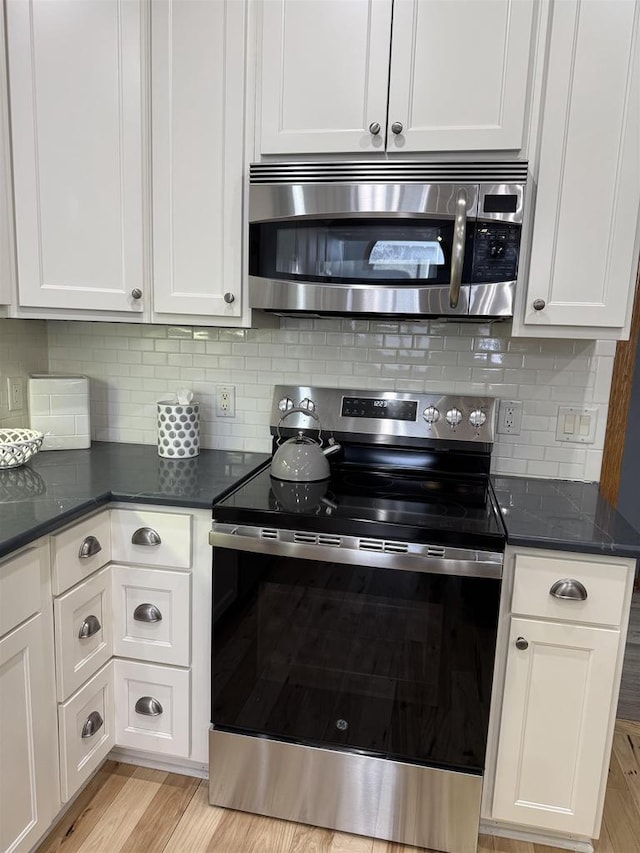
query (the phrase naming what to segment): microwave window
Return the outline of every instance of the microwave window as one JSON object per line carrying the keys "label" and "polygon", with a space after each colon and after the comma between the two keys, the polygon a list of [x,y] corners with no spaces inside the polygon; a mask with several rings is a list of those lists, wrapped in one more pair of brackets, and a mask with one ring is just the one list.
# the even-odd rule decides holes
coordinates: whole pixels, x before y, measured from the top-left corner
{"label": "microwave window", "polygon": [[303,222],[263,223],[251,225],[251,274],[263,277],[279,279],[332,282],[338,284],[394,281],[394,286],[422,281],[435,284],[449,282],[453,222],[423,223],[414,220],[404,223],[396,220],[360,220],[356,222],[343,220]]}

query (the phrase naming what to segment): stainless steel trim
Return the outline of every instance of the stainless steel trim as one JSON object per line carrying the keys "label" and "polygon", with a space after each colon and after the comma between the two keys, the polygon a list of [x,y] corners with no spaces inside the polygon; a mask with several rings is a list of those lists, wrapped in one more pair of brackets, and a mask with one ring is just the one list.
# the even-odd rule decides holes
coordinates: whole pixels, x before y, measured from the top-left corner
{"label": "stainless steel trim", "polygon": [[81,737],[84,739],[91,737],[103,726],[103,719],[98,711],[92,711],[87,718],[81,730]]}
{"label": "stainless steel trim", "polygon": [[163,708],[160,702],[156,698],[149,696],[143,696],[138,699],[134,709],[137,714],[154,717],[155,716],[160,716],[163,712]]}
{"label": "stainless steel trim", "polygon": [[78,634],[78,639],[87,639],[98,633],[101,629],[101,623],[95,615],[91,614],[82,622]]}
{"label": "stainless steel trim", "polygon": [[493,183],[523,183],[527,181],[528,165],[527,160],[483,161],[420,161],[398,160],[364,161],[327,161],[309,162],[267,162],[250,164],[249,174],[251,186],[261,183],[334,182],[364,181],[401,182],[453,181],[472,183],[488,182]]}
{"label": "stainless steel trim", "polygon": [[449,306],[453,311],[457,308],[460,296],[460,290],[464,260],[467,216],[467,195],[465,189],[459,189],[457,198],[454,231],[452,243],[449,300]]}
{"label": "stainless steel trim", "polygon": [[156,605],[149,603],[141,603],[134,609],[133,618],[136,621],[147,623],[156,623],[162,621],[162,613]]}
{"label": "stainless steel trim", "polygon": [[565,578],[557,581],[552,585],[549,591],[550,595],[558,599],[578,601],[583,601],[587,599],[588,595],[586,587],[578,580],[569,578]]}
{"label": "stainless steel trim", "polygon": [[379,568],[467,577],[498,578],[502,577],[503,553],[496,552],[418,544],[353,536],[316,534],[312,532],[242,525],[226,524],[214,521],[209,537],[211,546],[243,551],[354,565],[365,565]]}
{"label": "stainless steel trim", "polygon": [[438,183],[325,183],[306,183],[262,184],[250,187],[249,218],[250,223],[330,217],[348,219],[367,217],[395,217],[399,215],[406,215],[416,218],[436,218],[454,220],[457,212],[457,200],[459,191],[464,188],[467,193],[467,211],[469,216],[475,216],[479,186],[474,184]]}
{"label": "stainless steel trim", "polygon": [[388,840],[450,853],[476,853],[483,777],[393,761],[355,753],[312,747],[226,732],[211,728],[209,735],[209,800],[211,804]]}
{"label": "stainless steel trim", "polygon": [[101,551],[102,547],[98,539],[92,535],[88,535],[82,542],[79,549],[78,556],[79,559],[87,559],[95,555]]}
{"label": "stainless steel trim", "polygon": [[149,527],[143,527],[136,530],[132,535],[131,540],[132,544],[143,546],[155,547],[161,544],[161,538],[155,530]]}

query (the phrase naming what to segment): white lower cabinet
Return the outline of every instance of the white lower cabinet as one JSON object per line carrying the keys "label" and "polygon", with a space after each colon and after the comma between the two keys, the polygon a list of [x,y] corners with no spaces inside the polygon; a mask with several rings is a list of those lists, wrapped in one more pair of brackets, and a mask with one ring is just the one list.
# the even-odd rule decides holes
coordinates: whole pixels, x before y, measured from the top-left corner
{"label": "white lower cabinet", "polygon": [[493,810],[494,817],[520,824],[591,837],[597,834],[595,824],[603,769],[608,761],[607,736],[620,635],[619,631],[579,625],[553,624],[535,620],[514,618],[511,624]]}
{"label": "white lower cabinet", "polygon": [[60,808],[53,644],[53,627],[48,547],[46,540],[0,562],[0,852],[28,851],[47,829]]}
{"label": "white lower cabinet", "polygon": [[61,790],[63,803],[69,800],[105,759],[114,744],[114,720],[113,669],[111,660],[68,700],[59,706],[59,732],[61,772]]}
{"label": "white lower cabinet", "polygon": [[127,747],[188,758],[190,754],[190,673],[188,669],[154,665],[133,661],[114,659],[114,674],[116,697],[116,740],[119,746]]}
{"label": "white lower cabinet", "polygon": [[620,681],[635,567],[633,559],[507,547],[489,736],[485,804],[482,809],[487,831],[553,844],[557,839],[588,842],[599,836]]}

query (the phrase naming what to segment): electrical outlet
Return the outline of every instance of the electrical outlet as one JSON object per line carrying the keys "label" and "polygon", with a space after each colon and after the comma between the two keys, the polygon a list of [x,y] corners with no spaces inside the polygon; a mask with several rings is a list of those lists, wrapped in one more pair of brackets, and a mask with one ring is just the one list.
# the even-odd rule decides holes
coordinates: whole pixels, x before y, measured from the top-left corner
{"label": "electrical outlet", "polygon": [[25,382],[23,378],[19,377],[7,377],[7,383],[8,405],[9,411],[21,410],[26,408],[25,399]]}
{"label": "electrical outlet", "polygon": [[236,390],[235,386],[229,385],[216,386],[216,404],[215,406],[216,416],[220,417],[235,418],[235,394]]}
{"label": "electrical outlet", "polygon": [[497,431],[500,434],[518,435],[521,433],[522,413],[522,401],[516,401],[500,400],[499,413]]}

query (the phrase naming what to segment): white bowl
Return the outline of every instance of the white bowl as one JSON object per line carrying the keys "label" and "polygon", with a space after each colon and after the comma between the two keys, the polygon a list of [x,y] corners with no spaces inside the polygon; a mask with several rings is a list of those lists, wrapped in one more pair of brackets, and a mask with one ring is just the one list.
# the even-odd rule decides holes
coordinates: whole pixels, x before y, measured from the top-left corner
{"label": "white bowl", "polygon": [[40,448],[44,437],[43,433],[35,430],[18,428],[2,428],[0,432],[0,469],[13,468],[24,464],[36,454]]}

